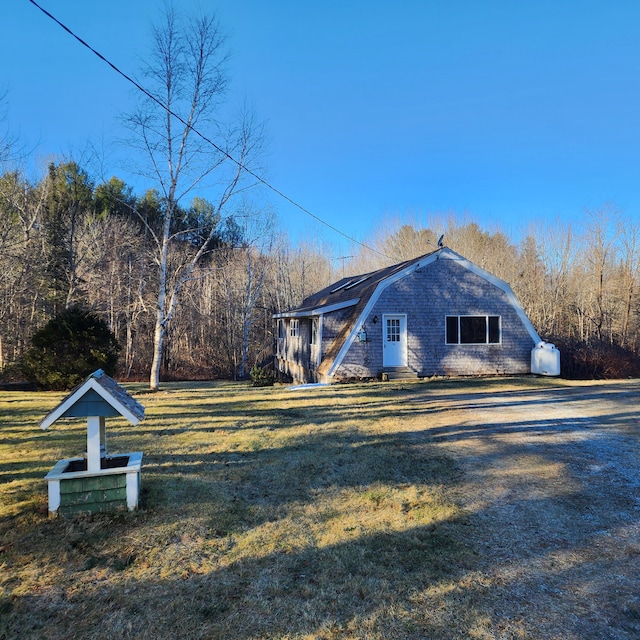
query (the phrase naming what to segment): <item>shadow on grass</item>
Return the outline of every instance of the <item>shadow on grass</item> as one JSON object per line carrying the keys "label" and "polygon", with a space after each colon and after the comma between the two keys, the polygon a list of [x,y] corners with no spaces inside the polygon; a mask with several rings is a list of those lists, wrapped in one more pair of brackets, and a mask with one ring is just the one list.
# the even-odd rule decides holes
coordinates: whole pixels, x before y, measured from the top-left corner
{"label": "shadow on grass", "polygon": [[308,502],[312,504],[323,492],[366,487],[373,485],[403,486],[436,484],[450,486],[458,481],[459,471],[449,458],[437,454],[427,446],[417,444],[404,435],[388,435],[368,436],[354,431],[345,433],[314,433],[292,439],[289,445],[243,452],[229,451],[209,455],[195,454],[170,454],[149,456],[145,463],[145,485],[149,492],[142,505],[150,509],[162,509],[172,505],[180,504],[202,509],[201,505],[210,503],[213,497],[234,503],[236,512],[242,504],[248,520],[237,524],[255,526],[285,512],[292,503]]}
{"label": "shadow on grass", "polygon": [[[165,579],[154,577],[147,580],[126,577],[127,572],[135,570],[137,559],[110,565],[112,571],[120,571],[127,588],[112,583],[99,584],[85,590],[83,597],[60,600],[62,595],[26,595],[6,604],[0,631],[5,637],[102,638],[208,638],[363,637],[368,630],[379,638],[449,638],[452,630],[473,625],[476,612],[449,610],[437,619],[427,610],[419,611],[418,596],[430,591],[440,594],[433,601],[439,600],[452,581],[459,580],[473,560],[473,553],[454,534],[458,523],[450,522],[444,527],[418,527],[404,532],[367,534],[336,545],[278,552],[232,562],[227,566],[200,575],[192,557],[178,559],[173,578]],[[109,566],[109,562],[97,559],[92,566]],[[64,635],[65,630],[73,629],[73,635]]]}
{"label": "shadow on grass", "polygon": [[[637,385],[604,384],[583,385],[578,388],[551,384],[548,380],[510,379],[498,378],[484,381],[476,379],[422,383],[373,383],[362,385],[338,385],[328,390],[290,391],[283,389],[267,389],[260,398],[254,398],[255,390],[247,387],[248,400],[240,395],[232,398],[219,392],[211,402],[202,402],[202,395],[198,406],[192,406],[180,396],[176,396],[175,406],[149,407],[146,422],[136,427],[136,433],[141,437],[153,435],[172,435],[189,430],[212,431],[219,428],[229,431],[248,431],[260,426],[280,429],[308,425],[320,427],[331,424],[341,424],[350,419],[375,421],[392,416],[398,419],[420,415],[429,416],[445,411],[487,409],[497,412],[504,408],[516,406],[525,412],[529,407],[532,411],[550,405],[558,407],[581,400],[590,403],[607,401],[632,405],[634,410],[638,392]],[[203,389],[202,394],[209,396],[208,389]],[[531,383],[542,385],[532,389]],[[517,387],[505,390],[505,385]]]}

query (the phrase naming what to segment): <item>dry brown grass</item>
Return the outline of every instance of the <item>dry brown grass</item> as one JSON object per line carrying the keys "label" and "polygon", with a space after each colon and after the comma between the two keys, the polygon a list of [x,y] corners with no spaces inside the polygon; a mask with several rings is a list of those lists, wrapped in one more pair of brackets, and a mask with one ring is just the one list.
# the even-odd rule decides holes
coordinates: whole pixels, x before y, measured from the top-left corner
{"label": "dry brown grass", "polygon": [[[522,543],[516,532],[499,533],[512,507],[509,491],[529,496],[527,519],[536,518],[532,503],[549,499],[546,512],[553,508],[552,486],[560,505],[577,492],[578,478],[569,479],[562,461],[528,447],[517,453],[505,447],[502,432],[479,439],[471,415],[483,415],[476,398],[508,393],[544,393],[559,383],[531,379],[350,385],[293,392],[282,387],[258,389],[239,384],[172,384],[156,395],[131,387],[146,408],[146,419],[135,429],[117,421],[108,422],[109,449],[114,452],[143,450],[143,495],[140,511],[67,520],[47,518],[45,474],[58,459],[84,450],[84,423],[59,424],[42,433],[36,424],[61,396],[54,394],[6,393],[0,403],[0,638],[188,639],[195,638],[365,639],[539,638],[541,629],[558,638],[632,638],[621,625],[616,636],[577,634],[564,609],[544,613],[541,625],[509,605],[510,591],[526,598],[525,585],[551,583],[569,568],[620,562],[613,545],[600,555],[583,529],[579,542],[549,546],[547,555],[522,553],[496,544],[503,537],[506,546]],[[578,577],[572,585],[575,603],[594,586]],[[530,602],[534,613],[556,602],[551,592]],[[640,610],[629,597],[627,627]],[[633,546],[627,545],[623,553],[633,557]]]}

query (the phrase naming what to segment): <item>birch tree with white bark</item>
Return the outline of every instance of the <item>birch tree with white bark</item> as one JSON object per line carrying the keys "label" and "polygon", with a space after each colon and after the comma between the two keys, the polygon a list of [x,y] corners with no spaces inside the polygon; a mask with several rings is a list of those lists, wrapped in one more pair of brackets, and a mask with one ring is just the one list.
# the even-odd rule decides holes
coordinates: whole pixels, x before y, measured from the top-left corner
{"label": "birch tree with white bark", "polygon": [[[220,115],[228,84],[226,39],[215,15],[181,16],[169,6],[160,25],[153,29],[153,47],[145,69],[145,89],[154,97],[142,96],[140,108],[126,118],[136,143],[147,159],[142,172],[152,179],[161,197],[162,223],[154,227],[144,220],[153,239],[154,257],[157,270],[157,288],[150,389],[159,389],[163,349],[168,327],[180,302],[182,289],[216,237],[218,224],[227,214],[235,195],[249,186],[244,168],[251,164],[259,152],[261,137],[252,118],[243,113],[232,127],[224,126]],[[191,228],[185,226],[180,218],[180,203],[200,188],[206,188],[207,200],[212,204],[207,214],[200,217]],[[173,251],[177,245],[190,247],[190,251]]]}

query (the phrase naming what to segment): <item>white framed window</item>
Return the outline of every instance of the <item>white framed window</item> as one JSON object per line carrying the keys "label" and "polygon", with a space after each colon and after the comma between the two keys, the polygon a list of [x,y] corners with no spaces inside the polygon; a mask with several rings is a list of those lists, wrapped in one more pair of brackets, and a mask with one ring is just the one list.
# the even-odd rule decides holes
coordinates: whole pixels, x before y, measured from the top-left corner
{"label": "white framed window", "polygon": [[278,320],[277,331],[277,335],[278,339],[284,339],[285,335],[285,329],[284,320],[280,319]]}
{"label": "white framed window", "polygon": [[501,343],[501,316],[477,315],[469,315],[467,316],[446,316],[445,320],[446,326],[446,344],[497,344]]}
{"label": "white framed window", "polygon": [[310,321],[310,344],[314,346],[318,344],[319,336],[319,317],[312,317]]}
{"label": "white framed window", "polygon": [[291,337],[298,337],[299,335],[299,319],[291,319],[290,322],[290,332],[289,332]]}

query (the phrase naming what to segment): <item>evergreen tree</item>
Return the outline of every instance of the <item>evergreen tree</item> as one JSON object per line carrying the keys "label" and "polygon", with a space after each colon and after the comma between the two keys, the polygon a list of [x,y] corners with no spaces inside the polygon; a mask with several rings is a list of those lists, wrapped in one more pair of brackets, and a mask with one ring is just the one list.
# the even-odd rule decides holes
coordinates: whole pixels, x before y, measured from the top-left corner
{"label": "evergreen tree", "polygon": [[93,313],[78,307],[74,307],[64,311],[52,319],[33,335],[30,348],[25,355],[25,372],[28,378],[42,389],[61,390],[72,388],[97,369],[102,369],[109,375],[114,375],[116,369],[120,347],[105,321]]}

